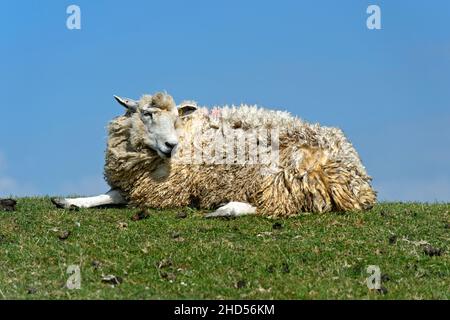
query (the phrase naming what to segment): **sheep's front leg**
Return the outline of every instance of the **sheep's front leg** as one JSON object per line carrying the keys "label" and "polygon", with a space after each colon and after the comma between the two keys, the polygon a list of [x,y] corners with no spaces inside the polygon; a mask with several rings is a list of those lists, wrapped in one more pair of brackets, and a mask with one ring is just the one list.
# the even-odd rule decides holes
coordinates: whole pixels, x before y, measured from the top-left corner
{"label": "sheep's front leg", "polygon": [[51,199],[54,205],[59,208],[71,209],[72,208],[89,208],[108,205],[119,205],[128,203],[123,197],[118,190],[111,190],[105,194],[91,197],[73,198]]}
{"label": "sheep's front leg", "polygon": [[229,202],[229,203],[221,207],[220,207],[215,211],[211,213],[209,213],[205,215],[206,218],[221,217],[236,217],[246,215],[255,214],[256,212],[256,208],[251,205],[247,203],[239,202]]}

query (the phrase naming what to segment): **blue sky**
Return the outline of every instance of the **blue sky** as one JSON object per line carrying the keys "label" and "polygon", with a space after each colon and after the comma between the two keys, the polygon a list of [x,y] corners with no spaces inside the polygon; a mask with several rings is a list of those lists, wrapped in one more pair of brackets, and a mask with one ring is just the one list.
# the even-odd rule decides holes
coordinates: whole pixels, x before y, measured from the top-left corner
{"label": "blue sky", "polygon": [[[289,111],[308,121],[342,128],[357,149],[382,200],[450,201],[450,1],[361,1],[108,1],[104,0],[40,1],[3,1],[0,13],[0,196],[94,194],[107,190],[102,174],[107,122],[123,111],[112,99],[113,94],[133,97],[166,89],[176,100],[191,99],[208,106],[246,102]],[[382,30],[366,29],[366,7],[375,3],[381,7]],[[66,9],[71,3],[81,7],[82,30],[68,30]]]}

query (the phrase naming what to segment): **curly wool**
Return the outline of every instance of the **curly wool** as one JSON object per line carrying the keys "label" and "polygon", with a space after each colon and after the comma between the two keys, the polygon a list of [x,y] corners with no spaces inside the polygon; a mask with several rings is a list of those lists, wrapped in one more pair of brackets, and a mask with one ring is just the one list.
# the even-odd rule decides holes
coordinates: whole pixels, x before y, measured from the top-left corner
{"label": "curly wool", "polygon": [[[129,114],[114,119],[109,126],[109,138],[106,154],[105,177],[110,186],[119,190],[133,205],[157,208],[170,208],[188,206],[211,209],[230,201],[246,202],[256,206],[258,214],[270,217],[288,217],[304,212],[352,211],[369,209],[376,203],[376,194],[370,184],[371,179],[367,174],[356,151],[340,129],[310,124],[286,112],[262,109],[255,106],[240,105],[228,107],[200,108],[189,117],[182,119],[179,125],[180,141],[177,154],[182,156],[163,160],[153,151],[145,147],[144,132],[137,115]],[[221,151],[211,151],[211,141],[224,139],[232,132],[236,137],[243,136],[255,137],[256,130],[269,130],[277,128],[279,152],[276,165],[249,161],[216,163],[185,161],[184,155],[191,156],[196,150],[203,154],[209,153],[213,154]],[[170,109],[174,106],[173,101],[158,94],[154,96],[144,96],[138,105],[151,102],[157,105],[161,103]]]}

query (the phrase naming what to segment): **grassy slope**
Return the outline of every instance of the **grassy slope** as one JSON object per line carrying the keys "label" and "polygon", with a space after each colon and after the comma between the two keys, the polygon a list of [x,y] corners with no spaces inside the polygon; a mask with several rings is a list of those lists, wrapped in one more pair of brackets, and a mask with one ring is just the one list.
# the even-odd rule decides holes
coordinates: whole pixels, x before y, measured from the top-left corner
{"label": "grassy slope", "polygon": [[[17,212],[0,212],[0,298],[84,298],[177,299],[182,298],[293,299],[366,298],[372,299],[419,298],[450,298],[450,228],[450,204],[427,205],[417,204],[380,204],[368,213],[328,214],[305,215],[281,221],[282,229],[273,229],[274,221],[258,217],[247,217],[231,220],[207,220],[202,218],[202,213],[187,209],[188,217],[184,219],[176,218],[176,211],[151,211],[151,216],[145,220],[133,221],[129,218],[138,211],[131,209],[111,209],[81,210],[77,212],[54,209],[48,198],[19,199]],[[390,279],[382,284],[388,289],[385,294],[369,291],[365,284],[367,265],[378,265]],[[67,279],[66,268],[72,264],[80,265],[82,277],[81,290],[69,290],[63,287]],[[441,256],[427,256],[421,246],[408,241],[425,240],[433,246],[445,250]],[[123,283],[115,287],[101,282],[102,274],[113,274],[123,278]],[[172,265],[161,269],[156,266],[163,259],[171,259]],[[58,235],[61,230],[68,230],[72,232],[66,240],[59,240]],[[94,260],[102,264],[97,268],[91,265]],[[127,223],[127,227],[120,226],[121,221]]]}

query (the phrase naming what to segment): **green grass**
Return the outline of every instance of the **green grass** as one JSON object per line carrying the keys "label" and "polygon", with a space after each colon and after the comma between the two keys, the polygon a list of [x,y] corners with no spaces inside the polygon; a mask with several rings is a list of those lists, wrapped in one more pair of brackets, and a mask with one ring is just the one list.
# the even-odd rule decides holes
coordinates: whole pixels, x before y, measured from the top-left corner
{"label": "green grass", "polygon": [[[54,209],[48,198],[18,199],[17,212],[0,212],[0,298],[7,299],[332,299],[448,299],[450,295],[450,204],[411,204],[381,203],[368,213],[312,214],[277,221],[251,216],[228,220],[202,218],[203,212],[185,209],[189,217],[182,219],[175,217],[179,210],[163,211],[153,210],[147,220],[131,221],[137,209],[88,209],[76,211]],[[385,293],[369,290],[366,285],[367,265],[378,265],[385,276]],[[70,290],[64,287],[69,276],[66,272],[68,265],[79,265],[81,272],[81,290]],[[419,241],[425,241],[434,247],[443,250],[440,256],[428,256]],[[115,286],[102,282],[102,276],[110,274],[121,277],[124,282]],[[64,231],[70,231],[70,236],[63,241],[57,236]],[[172,263],[167,266],[158,267],[163,258]],[[277,229],[272,226],[279,221],[283,227]],[[101,264],[93,267],[93,260]]]}

